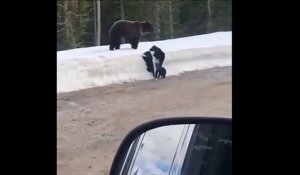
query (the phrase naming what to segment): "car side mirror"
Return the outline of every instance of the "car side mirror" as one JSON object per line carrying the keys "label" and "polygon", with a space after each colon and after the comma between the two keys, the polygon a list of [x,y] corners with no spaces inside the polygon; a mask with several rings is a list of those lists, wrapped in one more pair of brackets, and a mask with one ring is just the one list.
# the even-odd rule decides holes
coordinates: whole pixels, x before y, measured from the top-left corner
{"label": "car side mirror", "polygon": [[160,119],[145,123],[132,130],[124,139],[116,153],[110,171],[110,175],[151,175],[155,174],[164,175],[219,175],[232,175],[232,124],[231,119],[227,118],[195,117],[179,117],[175,118]]}

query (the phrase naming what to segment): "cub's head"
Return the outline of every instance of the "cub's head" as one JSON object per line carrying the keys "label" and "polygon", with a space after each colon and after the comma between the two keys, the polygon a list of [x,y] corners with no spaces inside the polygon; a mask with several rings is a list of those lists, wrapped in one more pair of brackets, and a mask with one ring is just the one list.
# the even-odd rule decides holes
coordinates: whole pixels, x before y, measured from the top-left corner
{"label": "cub's head", "polygon": [[148,50],[156,52],[158,51],[160,51],[162,50],[158,47],[154,45]]}
{"label": "cub's head", "polygon": [[158,74],[157,78],[165,78],[166,76],[166,72],[167,72],[165,68],[163,67],[161,67],[157,69]]}

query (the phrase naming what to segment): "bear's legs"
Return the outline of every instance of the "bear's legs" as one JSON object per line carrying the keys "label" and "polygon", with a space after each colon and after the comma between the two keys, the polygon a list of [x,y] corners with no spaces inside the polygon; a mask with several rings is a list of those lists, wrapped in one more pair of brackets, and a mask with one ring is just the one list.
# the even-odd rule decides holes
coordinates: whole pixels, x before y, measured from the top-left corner
{"label": "bear's legs", "polygon": [[131,47],[131,48],[135,49],[139,48],[138,47],[139,40],[138,39],[134,39],[130,41]]}
{"label": "bear's legs", "polygon": [[120,49],[121,42],[121,38],[118,38],[115,43],[115,49]]}
{"label": "bear's legs", "polygon": [[117,37],[113,38],[111,38],[110,43],[110,50],[119,49],[120,49],[121,42],[121,38]]}
{"label": "bear's legs", "polygon": [[152,58],[145,56],[143,56],[143,58],[146,64],[147,70],[148,72],[153,73],[154,69],[153,68],[153,64],[151,60]]}
{"label": "bear's legs", "polygon": [[114,46],[111,42],[110,45],[109,50],[114,50]]}

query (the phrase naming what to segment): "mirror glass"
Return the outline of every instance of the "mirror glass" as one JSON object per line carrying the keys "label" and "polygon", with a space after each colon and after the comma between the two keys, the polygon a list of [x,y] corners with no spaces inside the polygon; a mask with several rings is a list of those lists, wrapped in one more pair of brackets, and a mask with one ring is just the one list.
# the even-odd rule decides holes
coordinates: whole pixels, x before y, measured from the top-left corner
{"label": "mirror glass", "polygon": [[123,175],[201,175],[231,175],[232,161],[232,146],[231,125],[227,124],[185,124],[183,125],[170,125],[157,128],[148,131],[138,136],[131,145],[128,151],[120,173]]}

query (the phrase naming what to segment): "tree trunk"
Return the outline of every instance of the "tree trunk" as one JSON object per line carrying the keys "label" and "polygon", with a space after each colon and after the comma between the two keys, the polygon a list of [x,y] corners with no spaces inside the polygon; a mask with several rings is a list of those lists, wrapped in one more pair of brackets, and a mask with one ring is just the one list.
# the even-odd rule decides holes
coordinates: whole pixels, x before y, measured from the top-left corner
{"label": "tree trunk", "polygon": [[207,1],[208,15],[206,32],[209,33],[211,29],[211,0],[209,0]]}
{"label": "tree trunk", "polygon": [[208,0],[207,4],[208,10],[208,14],[210,18],[211,13],[211,9],[210,4],[211,6],[211,0]]}
{"label": "tree trunk", "polygon": [[68,1],[64,1],[64,8],[65,6],[64,11],[64,19],[65,27],[64,25],[65,29],[65,39],[66,45],[69,45],[69,23],[68,16],[69,18],[68,13]]}
{"label": "tree trunk", "polygon": [[154,1],[154,15],[155,19],[156,33],[155,31],[156,35],[156,39],[160,39],[160,19],[159,21],[160,17],[160,6],[159,1]]}
{"label": "tree trunk", "polygon": [[96,9],[97,3],[96,5],[97,0],[94,0],[94,6],[93,4],[94,10],[94,42],[96,46],[97,44],[97,7]]}
{"label": "tree trunk", "polygon": [[120,0],[120,5],[121,15],[121,19],[124,20],[125,19],[124,8],[124,4],[123,0]]}
{"label": "tree trunk", "polygon": [[172,1],[169,1],[169,14],[170,24],[171,38],[174,38],[174,34],[173,21],[173,12],[172,5]]}
{"label": "tree trunk", "polygon": [[97,28],[96,33],[96,45],[99,46],[100,46],[101,29],[101,9],[100,0],[96,0],[96,13],[97,11],[96,15],[97,13],[96,20],[96,30]]}

